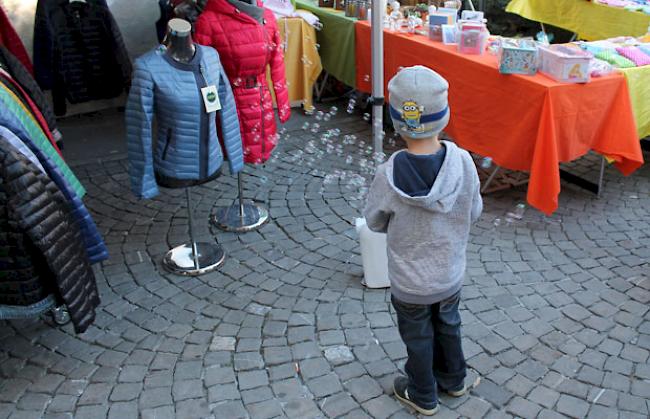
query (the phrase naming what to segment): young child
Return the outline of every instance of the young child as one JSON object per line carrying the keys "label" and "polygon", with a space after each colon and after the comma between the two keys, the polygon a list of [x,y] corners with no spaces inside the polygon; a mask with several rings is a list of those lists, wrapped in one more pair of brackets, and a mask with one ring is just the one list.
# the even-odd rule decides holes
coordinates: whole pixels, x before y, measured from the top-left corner
{"label": "young child", "polygon": [[394,393],[398,399],[424,415],[434,415],[438,409],[437,390],[443,391],[452,396],[460,397],[468,390],[464,382],[466,367],[461,342],[459,306],[460,292],[466,265],[466,250],[471,224],[478,219],[483,209],[478,174],[469,153],[452,143],[437,138],[449,121],[448,82],[435,72],[423,66],[403,68],[388,84],[390,113],[396,130],[406,142],[408,149],[395,152],[387,162],[378,167],[364,213],[369,229],[387,233],[388,264],[393,306],[397,314],[399,332],[407,348],[408,359],[404,368],[408,377],[397,377],[394,382]]}

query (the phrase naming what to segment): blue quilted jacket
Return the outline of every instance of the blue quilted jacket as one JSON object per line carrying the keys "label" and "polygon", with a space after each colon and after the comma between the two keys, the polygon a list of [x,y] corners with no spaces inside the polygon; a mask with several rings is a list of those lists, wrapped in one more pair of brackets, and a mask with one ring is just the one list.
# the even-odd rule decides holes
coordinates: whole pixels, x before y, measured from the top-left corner
{"label": "blue quilted jacket", "polygon": [[[159,48],[145,54],[136,60],[135,71],[126,111],[126,119],[131,185],[134,193],[141,198],[152,198],[158,194],[158,185],[169,187],[184,187],[199,184],[219,175],[224,158],[217,132],[219,131],[229,162],[231,173],[237,173],[243,169],[243,156],[238,115],[230,84],[223,69],[217,51],[211,48],[197,45],[195,57],[187,64],[177,62]],[[200,88],[216,85],[222,110],[207,114]],[[153,145],[152,122],[156,118],[157,140]]]}

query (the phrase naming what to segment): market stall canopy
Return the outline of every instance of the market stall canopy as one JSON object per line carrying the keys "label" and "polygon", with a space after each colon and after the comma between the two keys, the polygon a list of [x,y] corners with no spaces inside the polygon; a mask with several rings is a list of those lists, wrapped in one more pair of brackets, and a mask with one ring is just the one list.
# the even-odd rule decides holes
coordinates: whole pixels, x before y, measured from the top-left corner
{"label": "market stall canopy", "polygon": [[650,25],[650,15],[643,13],[582,0],[512,0],[507,6],[506,11],[519,15],[527,19],[559,27],[576,33],[580,39],[589,40],[599,40],[621,36],[633,36],[637,37],[646,34]]}

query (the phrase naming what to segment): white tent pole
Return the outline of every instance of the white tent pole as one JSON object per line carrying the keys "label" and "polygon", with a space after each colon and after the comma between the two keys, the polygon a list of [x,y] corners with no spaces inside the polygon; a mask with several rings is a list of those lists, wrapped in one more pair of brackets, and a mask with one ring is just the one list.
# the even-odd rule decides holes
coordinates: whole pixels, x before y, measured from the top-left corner
{"label": "white tent pole", "polygon": [[371,30],[372,78],[373,132],[373,142],[375,152],[383,152],[383,116],[384,94],[384,60],[383,25],[385,10],[385,0],[372,0],[371,25]]}

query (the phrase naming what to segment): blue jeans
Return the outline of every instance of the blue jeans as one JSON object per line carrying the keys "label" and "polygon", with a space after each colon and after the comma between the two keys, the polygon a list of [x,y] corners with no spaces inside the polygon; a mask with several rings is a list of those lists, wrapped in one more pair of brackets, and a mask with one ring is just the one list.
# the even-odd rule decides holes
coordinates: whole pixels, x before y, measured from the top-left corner
{"label": "blue jeans", "polygon": [[437,387],[447,390],[458,390],[463,387],[466,374],[466,364],[462,349],[460,325],[461,321],[459,310],[460,292],[438,303],[431,305],[421,305],[409,304],[392,297],[392,302],[397,314],[398,326],[401,337],[407,348],[408,358],[405,367],[405,371],[409,379],[408,394],[411,399],[426,408],[433,408],[437,403]]}

